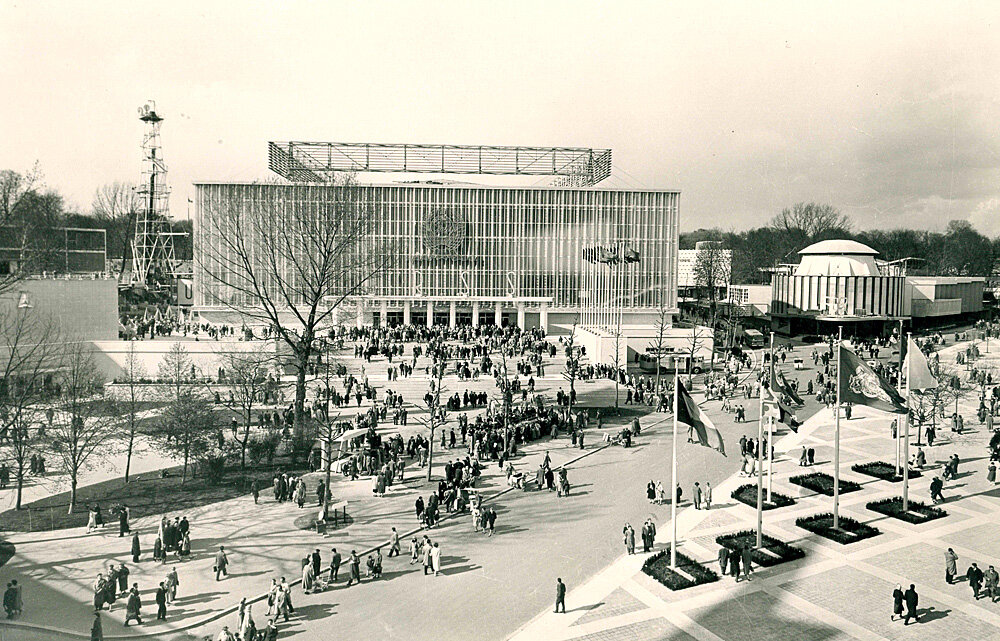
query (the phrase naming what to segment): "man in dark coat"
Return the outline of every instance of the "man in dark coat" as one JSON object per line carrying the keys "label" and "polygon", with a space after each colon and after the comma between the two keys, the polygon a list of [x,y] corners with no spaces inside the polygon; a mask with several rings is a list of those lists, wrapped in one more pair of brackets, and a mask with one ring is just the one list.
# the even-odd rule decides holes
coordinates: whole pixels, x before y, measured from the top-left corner
{"label": "man in dark coat", "polygon": [[135,619],[139,624],[143,623],[141,616],[141,600],[139,595],[138,584],[134,583],[132,588],[129,593],[127,604],[126,615],[124,624],[127,628],[130,620]]}
{"label": "man in dark coat", "polygon": [[130,571],[122,561],[117,571],[118,589],[118,594],[124,595],[128,589],[128,578]]}
{"label": "man in dark coat", "polygon": [[341,564],[342,558],[341,554],[337,551],[336,547],[331,549],[332,555],[330,565],[330,582],[334,582],[338,579],[339,568]]}
{"label": "man in dark coat", "polygon": [[165,587],[164,582],[160,582],[155,594],[155,601],[157,605],[157,611],[156,620],[166,620],[166,597],[167,591]]}
{"label": "man in dark coat", "polygon": [[731,576],[736,580],[734,581],[739,582],[740,566],[740,554],[738,549],[735,549],[730,552],[729,558],[730,570]]}
{"label": "man in dark coat", "polygon": [[904,594],[904,599],[907,609],[904,619],[904,625],[908,625],[911,616],[915,621],[919,621],[917,616],[918,596],[915,590],[914,584],[911,584],[908,590]]}
{"label": "man in dark coat", "polygon": [[123,537],[125,533],[131,532],[130,531],[128,516],[128,508],[123,504],[120,509],[119,514],[119,522],[120,530],[119,537]]}
{"label": "man in dark coat", "polygon": [[744,576],[748,581],[752,580],[751,573],[752,575],[752,548],[748,545],[741,548],[741,559],[743,566]]}
{"label": "man in dark coat", "polygon": [[983,580],[983,573],[981,569],[979,569],[976,563],[972,563],[967,571],[966,576],[974,594],[974,598],[978,600],[979,596],[979,592],[981,588]]}
{"label": "man in dark coat", "polygon": [[315,549],[311,556],[311,562],[313,567],[314,577],[318,578],[320,576],[321,568],[321,557],[319,549]]}
{"label": "man in dark coat", "polygon": [[729,559],[729,549],[724,546],[720,546],[718,556],[718,560],[720,568],[720,574],[725,575],[727,571],[727,567]]}
{"label": "man in dark coat", "polygon": [[141,551],[140,548],[140,544],[138,532],[134,532],[132,537],[131,548],[132,559],[134,563],[138,563],[139,561]]}
{"label": "man in dark coat", "polygon": [[566,585],[562,582],[561,578],[557,578],[556,592],[555,609],[556,614],[560,612],[560,606],[562,609],[562,613],[566,613],[565,605]]}

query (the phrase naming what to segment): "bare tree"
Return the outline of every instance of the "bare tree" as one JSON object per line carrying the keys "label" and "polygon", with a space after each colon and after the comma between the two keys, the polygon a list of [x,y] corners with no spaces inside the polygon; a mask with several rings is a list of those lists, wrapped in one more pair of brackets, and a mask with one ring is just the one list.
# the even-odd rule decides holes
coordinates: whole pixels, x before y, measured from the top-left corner
{"label": "bare tree", "polygon": [[121,257],[121,266],[117,279],[121,283],[125,273],[131,269],[131,244],[137,217],[142,208],[142,203],[135,185],[130,183],[116,181],[100,187],[95,194],[92,205],[92,211],[95,218],[102,223],[107,232],[109,244],[108,250],[111,257]]}
{"label": "bare tree", "polygon": [[[720,290],[729,286],[731,278],[732,251],[724,248],[721,242],[710,242],[705,246],[700,247],[697,251],[694,269],[695,283],[699,290],[704,292],[708,297],[710,326],[714,332],[718,327],[718,307]],[[715,350],[713,346],[710,362],[710,369],[714,369],[714,362]]]}
{"label": "bare tree", "polygon": [[432,356],[432,386],[425,397],[429,412],[428,418],[425,424],[429,429],[427,472],[427,481],[431,481],[432,477],[433,453],[435,437],[435,431],[439,428],[443,430],[447,423],[447,412],[440,402],[443,389],[443,378],[446,365],[445,346],[438,350],[428,349],[428,355]]}
{"label": "bare tree", "polygon": [[82,343],[69,343],[65,353],[60,381],[60,410],[49,437],[52,449],[59,457],[70,478],[70,500],[68,513],[72,514],[76,502],[80,471],[85,469],[91,457],[97,452],[110,453],[118,436],[117,421],[103,392],[104,381],[87,347]]}
{"label": "bare tree", "polygon": [[565,346],[566,363],[563,375],[569,384],[570,391],[569,393],[568,416],[572,416],[575,397],[575,383],[579,376],[580,366],[580,357],[579,350],[575,345],[575,334],[579,320],[577,315],[574,319],[569,339]]}
{"label": "bare tree", "polygon": [[317,331],[345,302],[361,294],[366,283],[387,265],[395,254],[374,235],[375,223],[365,190],[358,187],[350,176],[334,184],[308,187],[300,203],[290,201],[282,185],[264,184],[248,187],[245,200],[237,202],[225,196],[209,196],[203,203],[199,265],[206,275],[205,291],[210,299],[273,328],[292,353],[296,368],[294,420],[297,433],[303,431],[307,372],[311,357],[317,352]]}
{"label": "bare tree", "polygon": [[169,383],[174,389],[174,400],[179,399],[186,383],[190,380],[193,365],[185,348],[180,342],[175,342],[163,357],[158,368],[158,376],[160,380]]}
{"label": "bare tree", "polygon": [[139,428],[139,417],[147,397],[146,386],[143,382],[146,373],[142,363],[135,349],[135,341],[129,341],[129,347],[123,367],[123,374],[119,381],[123,389],[123,397],[117,401],[126,430],[126,464],[124,474],[124,482],[128,483],[130,479],[130,469],[136,436]]}
{"label": "bare tree", "polygon": [[182,484],[186,482],[191,458],[201,458],[213,451],[213,439],[218,434],[219,418],[209,400],[196,396],[190,389],[186,389],[169,404],[150,430],[151,435],[158,440],[163,449],[182,462]]}
{"label": "bare tree", "polygon": [[57,344],[58,336],[55,324],[48,319],[31,314],[27,308],[11,307],[0,312],[0,417],[0,433],[6,434],[6,439],[0,439],[0,446],[4,447],[13,466],[16,488],[15,510],[21,508],[25,471],[31,457],[42,449],[42,441],[31,437],[29,426],[37,420],[42,404],[47,400],[46,379],[57,367],[61,353]]}
{"label": "bare tree", "polygon": [[275,362],[275,354],[267,352],[265,347],[257,347],[248,351],[229,351],[223,357],[223,362],[236,405],[240,412],[242,420],[242,434],[238,431],[233,436],[240,449],[240,461],[241,469],[245,469],[246,450],[249,442],[252,419],[252,411],[254,404],[259,402],[268,384],[267,376]]}
{"label": "bare tree", "polygon": [[619,392],[620,378],[621,360],[622,334],[620,326],[615,331],[613,344],[614,346],[614,353],[612,359],[612,364],[614,368],[615,398],[615,406],[616,414],[619,413]]}
{"label": "bare tree", "polygon": [[696,357],[703,346],[707,338],[707,333],[703,327],[694,322],[691,329],[691,334],[687,337],[689,361],[688,370],[688,387],[690,388],[692,383]]}
{"label": "bare tree", "polygon": [[777,231],[789,234],[794,237],[802,237],[802,240],[819,240],[823,238],[849,233],[852,227],[850,219],[833,206],[825,204],[799,202],[791,208],[786,208],[770,221],[770,226]]}
{"label": "bare tree", "polygon": [[657,396],[657,406],[659,407],[661,391],[661,375],[662,363],[661,359],[666,351],[666,337],[667,331],[672,325],[672,318],[662,301],[657,311],[655,323],[656,334],[650,346],[654,351],[655,362],[656,366],[655,375],[655,392]]}
{"label": "bare tree", "polygon": [[0,277],[0,293],[9,291],[29,273],[60,269],[57,235],[51,232],[63,221],[63,200],[57,193],[40,190],[41,174],[37,164],[24,174],[8,170],[0,170],[0,232],[3,246],[11,250],[6,259],[11,261],[11,268]]}

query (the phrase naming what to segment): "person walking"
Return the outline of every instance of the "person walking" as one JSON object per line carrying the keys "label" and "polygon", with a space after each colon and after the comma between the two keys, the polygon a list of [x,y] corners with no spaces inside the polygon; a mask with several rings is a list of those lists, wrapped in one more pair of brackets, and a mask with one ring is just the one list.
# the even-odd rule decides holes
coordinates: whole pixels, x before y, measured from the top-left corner
{"label": "person walking", "polygon": [[391,532],[389,544],[389,550],[386,558],[400,555],[399,535],[398,534],[395,527],[391,527]]}
{"label": "person walking", "polygon": [[160,582],[155,594],[155,602],[157,606],[157,611],[156,620],[166,620],[166,607],[167,591],[164,582]]}
{"label": "person walking", "polygon": [[720,575],[725,576],[727,571],[727,567],[729,559],[729,549],[724,546],[720,546],[718,554],[718,560],[720,568]]}
{"label": "person walking", "polygon": [[349,570],[350,576],[347,585],[348,588],[356,581],[359,585],[361,581],[360,576],[360,559],[353,549],[349,558]]}
{"label": "person walking", "polygon": [[566,585],[562,582],[561,578],[557,578],[555,609],[555,613],[560,613],[560,606],[562,609],[562,613],[566,613],[565,605]]}
{"label": "person walking", "polygon": [[431,560],[434,576],[438,576],[440,574],[441,566],[441,549],[438,542],[434,542],[431,552]]}
{"label": "person walking", "polygon": [[133,563],[138,563],[140,558],[141,551],[139,537],[138,532],[134,532],[132,537],[131,546],[131,552]]}
{"label": "person walking", "polygon": [[143,622],[141,616],[141,601],[137,583],[134,583],[129,593],[126,608],[126,614],[124,623],[124,627],[128,627],[130,621],[134,619],[141,625]]}
{"label": "person walking", "polygon": [[984,575],[984,589],[985,593],[990,599],[991,603],[995,603],[998,590],[998,585],[1000,585],[1000,576],[992,565],[990,565]]}
{"label": "person walking", "polygon": [[934,503],[940,503],[945,501],[942,493],[943,487],[943,480],[939,477],[935,476],[930,483],[930,494],[931,498]]}
{"label": "person walking", "polygon": [[706,481],[705,487],[703,491],[702,498],[704,506],[704,509],[709,510],[711,509],[712,497],[712,487],[710,482]]}
{"label": "person walking", "polygon": [[995,462],[991,461],[988,466],[987,481],[991,484],[995,484],[996,481],[997,469]]}
{"label": "person walking", "polygon": [[259,498],[260,490],[258,480],[254,479],[251,484],[251,492],[253,499],[255,505],[259,503]]}
{"label": "person walking", "polygon": [[967,571],[966,576],[969,584],[973,591],[974,599],[979,600],[979,593],[982,586],[984,576],[982,570],[978,568],[977,563],[973,562]]}
{"label": "person walking", "polygon": [[343,558],[336,548],[332,548],[331,553],[332,553],[330,565],[330,582],[336,582],[338,578],[339,568]]}
{"label": "person walking", "polygon": [[623,541],[628,555],[634,554],[635,548],[635,534],[633,529],[630,524],[626,523],[623,529]]}
{"label": "person walking", "polygon": [[892,594],[893,602],[893,610],[890,619],[893,622],[897,616],[903,619],[903,609],[904,593],[900,584],[896,584]]}
{"label": "person walking", "polygon": [[737,583],[739,582],[740,568],[740,556],[739,549],[730,550],[729,558],[730,570],[731,575]]}
{"label": "person walking", "polygon": [[915,621],[919,621],[917,614],[918,596],[914,584],[911,584],[909,588],[904,594],[904,599],[906,606],[906,613],[904,619],[904,625],[908,625],[911,617]]}
{"label": "person walking", "polygon": [[957,574],[957,564],[958,556],[950,546],[944,554],[946,567],[946,573],[945,577],[948,584],[952,584],[954,581]]}
{"label": "person walking", "polygon": [[692,501],[695,509],[697,510],[701,509],[702,494],[702,490],[700,486],[699,482],[695,482],[693,488],[692,497]]}
{"label": "person walking", "polygon": [[746,544],[741,550],[741,563],[742,561],[744,575],[747,581],[752,580],[752,547]]}
{"label": "person walking", "polygon": [[224,549],[224,546],[220,546],[219,550],[216,555],[214,568],[216,581],[220,581],[222,576],[228,576],[227,568],[229,563],[228,558]]}
{"label": "person walking", "polygon": [[91,630],[91,635],[90,637],[91,641],[104,641],[103,629],[103,625],[100,611],[95,611],[95,615]]}

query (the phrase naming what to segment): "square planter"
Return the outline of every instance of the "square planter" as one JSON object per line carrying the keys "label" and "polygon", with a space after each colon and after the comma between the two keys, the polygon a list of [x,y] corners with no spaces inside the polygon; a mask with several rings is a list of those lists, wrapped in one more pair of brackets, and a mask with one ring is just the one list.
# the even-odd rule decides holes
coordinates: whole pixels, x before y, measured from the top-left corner
{"label": "square planter", "polygon": [[716,572],[681,553],[677,553],[677,567],[680,572],[670,569],[670,548],[654,554],[647,558],[642,567],[643,572],[671,590],[679,590],[717,581],[719,578]]}
{"label": "square planter", "polygon": [[[806,553],[801,549],[764,534],[762,538],[763,550],[754,549],[752,553],[753,562],[759,566],[768,567],[804,557]],[[731,550],[748,546],[754,548],[756,543],[756,532],[751,529],[716,537],[716,543]]]}
{"label": "square planter", "polygon": [[[902,474],[897,474],[895,466],[890,463],[882,461],[871,462],[852,465],[851,471],[891,482],[901,482],[903,478]],[[923,475],[918,471],[910,469],[909,478],[918,478]]]}
{"label": "square planter", "polygon": [[918,524],[945,517],[949,514],[945,510],[913,500],[908,501],[909,512],[902,512],[902,497],[894,497],[867,503],[866,508],[875,512],[913,524]]}
{"label": "square planter", "polygon": [[[833,477],[825,473],[819,472],[789,477],[789,482],[814,491],[827,496],[833,496]],[[856,491],[862,489],[861,485],[855,482],[841,478],[839,485],[840,494]]]}
{"label": "square planter", "polygon": [[847,544],[876,536],[881,533],[879,529],[860,522],[850,517],[840,516],[838,529],[833,529],[833,513],[823,513],[796,519],[796,525],[813,533],[841,544]]}
{"label": "square planter", "polygon": [[[744,504],[756,509],[757,505],[757,484],[745,484],[732,492],[731,497]],[[767,493],[765,489],[762,509],[769,510],[792,505],[796,502],[792,497],[772,491],[771,502],[767,502]]]}

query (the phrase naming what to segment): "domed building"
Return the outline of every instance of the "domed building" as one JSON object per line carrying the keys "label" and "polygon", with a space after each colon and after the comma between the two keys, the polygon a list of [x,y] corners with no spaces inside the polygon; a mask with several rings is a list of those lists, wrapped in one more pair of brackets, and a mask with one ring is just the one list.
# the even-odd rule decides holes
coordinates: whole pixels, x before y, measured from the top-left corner
{"label": "domed building", "polygon": [[861,243],[851,240],[825,240],[800,250],[801,262],[784,273],[776,273],[772,280],[772,301],[771,306],[772,328],[777,332],[790,334],[829,333],[844,325],[845,334],[877,334],[883,332],[886,322],[906,318],[906,278],[899,269],[876,261],[877,251]]}

